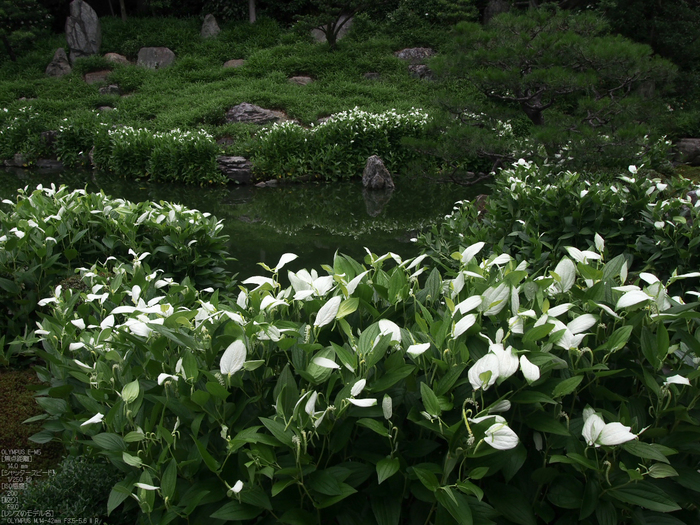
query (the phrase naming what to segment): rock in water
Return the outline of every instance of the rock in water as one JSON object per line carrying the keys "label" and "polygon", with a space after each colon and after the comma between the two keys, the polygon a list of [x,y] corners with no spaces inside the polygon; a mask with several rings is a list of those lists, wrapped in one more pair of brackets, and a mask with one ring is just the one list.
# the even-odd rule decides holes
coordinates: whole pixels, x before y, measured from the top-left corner
{"label": "rock in water", "polygon": [[73,64],[77,58],[85,57],[98,53],[101,43],[101,27],[96,13],[87,3],[82,0],[73,0],[70,4],[70,15],[66,20],[65,30],[66,34],[66,38],[70,51],[70,60]]}
{"label": "rock in water", "polygon": [[377,155],[373,155],[368,158],[362,177],[363,187],[372,190],[383,190],[381,189],[393,190],[395,186],[391,175],[385,166],[381,158]]}
{"label": "rock in water", "polygon": [[209,38],[216,37],[220,33],[220,29],[216,21],[215,17],[211,14],[207,14],[204,19],[200,34],[202,38]]}
{"label": "rock in water", "polygon": [[53,77],[60,77],[71,73],[72,69],[68,60],[68,58],[63,48],[58,48],[56,51],[52,60],[47,67],[45,71],[46,75]]}
{"label": "rock in water", "polygon": [[166,47],[144,47],[139,50],[137,61],[137,65],[149,68],[150,69],[160,69],[171,65],[175,60],[175,55],[173,51]]}

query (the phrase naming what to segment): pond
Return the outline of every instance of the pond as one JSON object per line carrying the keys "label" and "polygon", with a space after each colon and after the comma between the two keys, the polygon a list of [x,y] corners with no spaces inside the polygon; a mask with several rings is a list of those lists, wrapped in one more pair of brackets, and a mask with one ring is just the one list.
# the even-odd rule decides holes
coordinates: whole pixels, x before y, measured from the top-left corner
{"label": "pond", "polygon": [[464,186],[432,182],[424,178],[396,178],[397,189],[388,197],[381,193],[364,194],[360,182],[342,183],[291,184],[263,188],[231,185],[225,187],[205,188],[129,180],[98,171],[76,170],[61,171],[10,169],[0,169],[0,199],[14,199],[18,187],[59,184],[94,192],[103,191],[108,195],[135,201],[171,201],[212,214],[224,221],[224,232],[230,236],[230,254],[237,259],[230,267],[240,278],[265,272],[256,264],[261,261],[273,267],[284,252],[291,252],[299,255],[294,268],[317,267],[321,264],[330,264],[336,251],[360,260],[366,255],[365,247],[379,255],[391,250],[405,258],[416,253],[410,239],[451,211],[455,201],[474,198],[477,194],[489,192],[485,185]]}

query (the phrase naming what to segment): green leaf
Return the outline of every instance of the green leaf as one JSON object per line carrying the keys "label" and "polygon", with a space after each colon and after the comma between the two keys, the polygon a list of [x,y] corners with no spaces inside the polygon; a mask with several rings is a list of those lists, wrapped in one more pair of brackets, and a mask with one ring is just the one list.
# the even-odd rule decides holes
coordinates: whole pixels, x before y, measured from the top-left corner
{"label": "green leaf", "polygon": [[656,345],[657,355],[660,361],[664,361],[668,354],[669,344],[669,335],[667,330],[664,325],[660,322],[657,327],[656,340]]}
{"label": "green leaf", "polygon": [[672,512],[682,509],[662,490],[649,482],[643,481],[639,481],[634,484],[613,488],[608,491],[608,494],[622,502],[643,507],[650,510],[660,512]]}
{"label": "green leaf", "polygon": [[121,395],[122,399],[125,403],[130,403],[134,401],[138,398],[140,388],[139,387],[139,380],[134,380],[123,387]]}
{"label": "green leaf", "polygon": [[133,481],[130,477],[117,483],[111,490],[108,498],[107,507],[108,515],[124,501],[130,496],[133,483]]}
{"label": "green leaf", "polygon": [[92,437],[92,441],[99,447],[105,450],[120,451],[126,450],[126,445],[124,439],[120,436],[116,434],[112,433],[102,433],[96,435]]}
{"label": "green leaf", "polygon": [[622,448],[626,451],[638,457],[660,461],[668,464],[670,462],[657,445],[643,442],[637,440],[633,440],[623,444]]}
{"label": "green leaf", "polygon": [[398,471],[400,467],[400,463],[398,458],[391,458],[387,457],[379,461],[376,466],[377,477],[378,479],[378,484],[380,484],[387,479],[394,475]]}
{"label": "green leaf", "polygon": [[655,370],[659,370],[661,366],[661,362],[656,349],[656,341],[648,327],[644,326],[641,332],[641,345],[642,353]]}
{"label": "green leaf", "polygon": [[135,431],[131,431],[125,435],[123,439],[125,443],[137,442],[142,440],[145,439],[145,435],[143,432]]}
{"label": "green leaf", "polygon": [[432,492],[435,492],[440,486],[436,476],[433,472],[425,468],[415,466],[411,468],[421,482],[426,488]]}
{"label": "green leaf", "polygon": [[36,400],[39,405],[50,415],[59,416],[63,415],[68,409],[68,405],[66,401],[62,399],[53,398],[45,397],[37,397]]}
{"label": "green leaf", "polygon": [[230,501],[222,506],[215,512],[209,516],[212,518],[228,521],[236,521],[251,520],[257,517],[264,509],[241,503],[237,501]]}
{"label": "green leaf", "polygon": [[524,343],[533,342],[541,339],[547,336],[554,328],[554,324],[545,323],[545,324],[540,325],[532,328],[527,331],[522,340]]}
{"label": "green leaf", "polygon": [[608,340],[603,347],[607,348],[611,352],[616,351],[624,347],[627,343],[631,334],[633,329],[633,325],[624,325],[613,332]]}
{"label": "green leaf", "polygon": [[676,477],[680,474],[671,466],[667,464],[661,463],[654,463],[649,469],[649,475],[653,478],[657,479],[669,477]]}
{"label": "green leaf", "polygon": [[370,498],[372,510],[378,525],[399,525],[401,516],[401,507],[402,501],[400,497],[396,497],[396,495],[386,493],[374,495]]}
{"label": "green leaf", "polygon": [[511,486],[499,483],[493,483],[486,486],[487,501],[504,517],[514,523],[521,525],[537,525],[537,521],[529,501],[519,490]]}
{"label": "green leaf", "polygon": [[356,311],[359,305],[359,298],[355,297],[351,297],[341,302],[339,309],[336,315],[336,319],[340,319]]}
{"label": "green leaf", "polygon": [[212,395],[220,399],[225,400],[229,396],[230,392],[218,382],[207,382],[205,386],[208,392]]}
{"label": "green leaf", "polygon": [[569,436],[570,432],[565,426],[552,416],[546,412],[542,411],[538,411],[528,415],[524,422],[531,428],[538,431],[548,433],[565,436]]}
{"label": "green leaf", "polygon": [[370,391],[374,393],[381,392],[386,390],[407,377],[416,369],[415,365],[408,364],[404,364],[392,369],[377,380],[372,383],[371,386]]}
{"label": "green leaf", "polygon": [[579,384],[580,384],[584,377],[583,375],[578,375],[564,380],[558,383],[553,390],[552,397],[556,398],[565,396],[575,391]]}
{"label": "green leaf", "polygon": [[442,487],[435,492],[436,500],[446,509],[459,525],[472,525],[473,521],[471,509],[467,497],[460,493],[454,491],[449,487]]}
{"label": "green leaf", "polygon": [[355,424],[368,428],[383,437],[389,437],[389,431],[383,423],[377,420],[369,418],[360,418]]}
{"label": "green leaf", "polygon": [[600,501],[598,505],[595,510],[595,514],[598,521],[599,525],[618,525],[618,522],[616,510],[613,504],[609,501]]}
{"label": "green leaf", "polygon": [[128,465],[134,467],[140,468],[143,464],[141,458],[137,456],[133,456],[125,451],[122,454],[122,460]]}
{"label": "green leaf", "polygon": [[175,492],[177,477],[177,463],[175,459],[172,459],[166,468],[161,478],[161,488],[163,497],[172,500]]}
{"label": "green leaf", "polygon": [[219,472],[221,467],[214,457],[207,451],[205,446],[197,439],[193,436],[196,446],[202,458],[207,466],[212,472],[217,473]]}
{"label": "green leaf", "polygon": [[426,410],[430,415],[437,417],[441,415],[442,411],[439,402],[438,398],[433,391],[428,385],[427,383],[423,382],[420,385],[421,397]]}
{"label": "green leaf", "polygon": [[292,442],[293,433],[290,429],[285,429],[285,425],[280,422],[267,418],[262,418],[261,416],[260,420],[276,439],[277,439],[283,444],[290,448],[294,448],[293,441]]}

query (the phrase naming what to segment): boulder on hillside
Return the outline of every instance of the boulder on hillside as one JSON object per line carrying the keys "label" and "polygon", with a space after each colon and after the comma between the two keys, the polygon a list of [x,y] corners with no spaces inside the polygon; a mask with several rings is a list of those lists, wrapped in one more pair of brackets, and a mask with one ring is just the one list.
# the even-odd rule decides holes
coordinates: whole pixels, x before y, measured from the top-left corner
{"label": "boulder on hillside", "polygon": [[101,28],[96,12],[87,3],[82,0],[73,0],[70,4],[70,15],[66,20],[65,28],[66,38],[70,51],[70,60],[73,64],[77,58],[90,56],[98,53],[101,43]]}
{"label": "boulder on hillside", "polygon": [[258,124],[266,124],[280,120],[280,115],[274,112],[249,103],[244,102],[229,109],[226,114],[226,122],[244,122]]}
{"label": "boulder on hillside", "polygon": [[433,78],[433,73],[431,69],[427,65],[421,64],[412,64],[408,66],[409,71],[409,75],[414,78],[430,80],[434,79]]}
{"label": "boulder on hillside", "polygon": [[251,164],[246,158],[238,156],[218,156],[216,159],[219,170],[230,179],[240,184],[250,184],[252,179]]}
{"label": "boulder on hillside", "polygon": [[220,33],[220,29],[215,18],[212,14],[207,14],[204,19],[200,34],[202,38],[206,38],[204,39],[215,37]]}
{"label": "boulder on hillside", "polygon": [[362,181],[363,187],[370,190],[393,190],[395,186],[391,175],[380,157],[376,155],[373,155],[368,158],[363,172]]}
{"label": "boulder on hillside", "polygon": [[692,166],[700,166],[700,138],[683,138],[678,141],[675,146],[676,150],[675,161],[682,164],[688,164]]}
{"label": "boulder on hillside", "polygon": [[225,62],[223,65],[224,68],[235,68],[242,67],[245,63],[245,59],[233,59]]}
{"label": "boulder on hillside", "polygon": [[413,65],[424,64],[425,61],[435,55],[436,53],[433,49],[429,48],[406,48],[396,52],[393,54],[399,59],[410,62]]}
{"label": "boulder on hillside", "polygon": [[138,51],[137,65],[152,69],[160,69],[171,65],[175,60],[175,55],[173,51],[166,47],[144,47]]}
{"label": "boulder on hillside", "polygon": [[309,84],[313,82],[313,78],[306,76],[295,76],[288,79],[290,83],[292,83],[303,86]]}
{"label": "boulder on hillside", "polygon": [[103,70],[87,73],[84,76],[84,81],[88,84],[92,85],[93,84],[104,82],[111,73],[111,70]]}
{"label": "boulder on hillside", "polygon": [[48,65],[45,71],[45,75],[53,77],[61,77],[71,73],[72,69],[65,51],[63,48],[58,48],[56,51],[52,60]]}
{"label": "boulder on hillside", "polygon": [[121,64],[124,65],[129,65],[130,63],[128,59],[124,56],[120,54],[116,53],[107,53],[103,56],[108,62]]}
{"label": "boulder on hillside", "polygon": [[121,92],[119,86],[115,84],[111,84],[99,88],[99,93],[103,95],[117,95],[117,96],[121,95]]}

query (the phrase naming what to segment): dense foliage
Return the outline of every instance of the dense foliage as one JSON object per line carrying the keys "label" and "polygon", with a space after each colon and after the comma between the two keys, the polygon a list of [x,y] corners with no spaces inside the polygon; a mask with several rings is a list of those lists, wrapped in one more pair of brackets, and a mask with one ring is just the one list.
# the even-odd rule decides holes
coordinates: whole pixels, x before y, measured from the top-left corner
{"label": "dense foliage", "polygon": [[[55,287],[84,286],[72,280],[76,267],[109,258],[132,260],[135,253],[149,252],[163,277],[181,279],[187,276],[202,287],[230,285],[230,276],[225,271],[228,256],[225,236],[220,233],[222,226],[215,218],[177,204],[144,202],[136,203],[78,190],[71,192],[66,188],[20,189],[16,201],[6,200],[2,203],[10,207],[10,211],[0,210],[0,295],[2,307],[0,315],[1,331],[8,346],[16,335],[23,333],[34,318],[37,302]],[[9,346],[7,355],[20,350]],[[9,361],[3,348],[3,365]]]}

